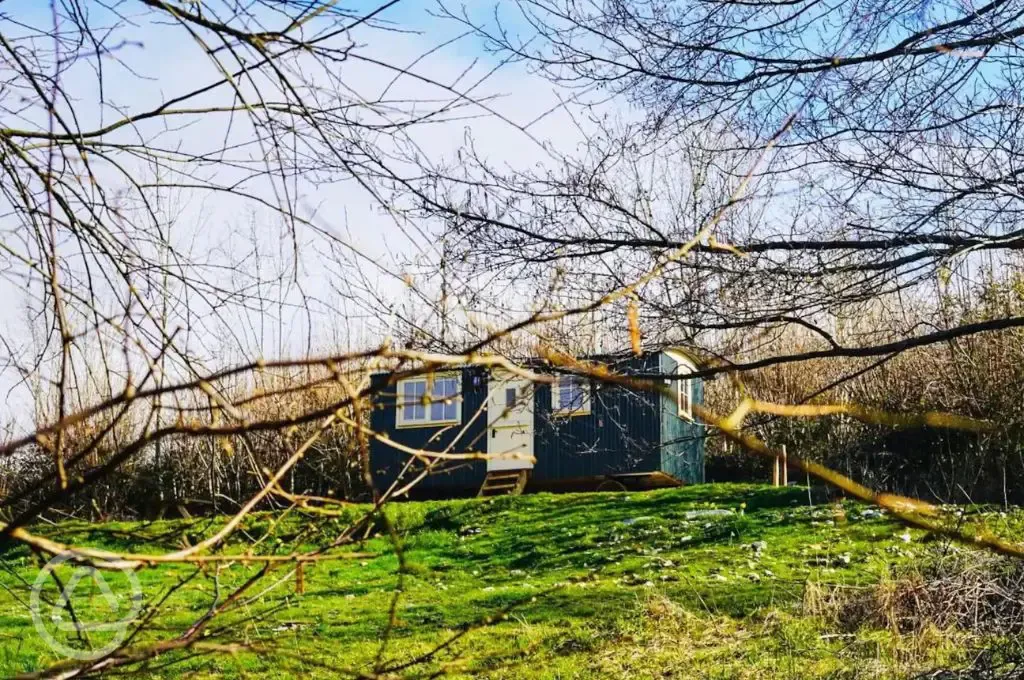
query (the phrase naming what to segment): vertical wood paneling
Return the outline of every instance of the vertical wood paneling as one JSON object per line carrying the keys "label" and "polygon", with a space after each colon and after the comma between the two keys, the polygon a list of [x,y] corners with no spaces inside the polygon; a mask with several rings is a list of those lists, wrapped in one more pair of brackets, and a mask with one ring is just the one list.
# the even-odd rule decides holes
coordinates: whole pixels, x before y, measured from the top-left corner
{"label": "vertical wood paneling", "polygon": [[[552,415],[550,385],[535,385],[534,394],[535,454],[537,461],[531,477],[538,481],[553,481],[620,473],[662,471],[686,483],[704,482],[704,427],[678,417],[675,400],[667,396],[610,385],[591,386],[591,414],[568,417]],[[481,368],[462,369],[463,427],[396,428],[395,386],[385,386],[377,398],[371,417],[371,427],[407,447],[442,452],[459,436],[451,451],[487,451],[486,422],[487,374]],[[439,495],[477,490],[485,477],[485,462],[449,462],[421,482],[417,489]],[[375,440],[371,444],[371,464],[378,489],[386,488],[394,482],[410,456]],[[662,352],[617,360],[611,367],[624,373],[670,373],[676,371],[676,362]],[[694,389],[694,403],[703,403],[703,385],[697,380]],[[408,481],[424,468],[417,462],[402,478]],[[387,376],[374,376],[375,386],[382,385]]]}

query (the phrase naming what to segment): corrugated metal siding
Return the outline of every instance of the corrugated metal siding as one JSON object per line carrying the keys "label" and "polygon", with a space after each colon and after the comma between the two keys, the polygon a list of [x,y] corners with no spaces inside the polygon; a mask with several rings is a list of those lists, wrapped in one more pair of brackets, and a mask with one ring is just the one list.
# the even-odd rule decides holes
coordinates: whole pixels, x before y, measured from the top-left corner
{"label": "corrugated metal siding", "polygon": [[[535,408],[535,455],[537,459],[532,478],[539,481],[586,477],[625,472],[652,472],[658,470],[660,462],[659,396],[649,392],[635,392],[619,386],[602,385],[591,391],[591,414],[568,417],[552,416],[550,385],[538,385]],[[658,370],[658,357],[631,358],[613,366],[614,370],[626,373]]]}
{"label": "corrugated metal siding", "polygon": [[[618,386],[602,385],[591,392],[592,406],[589,416],[553,417],[551,411],[551,386],[542,383],[536,387],[534,416],[536,465],[531,476],[538,481],[600,476],[614,473],[663,471],[689,484],[704,481],[704,427],[677,417],[675,400],[652,392],[634,391]],[[486,413],[482,412],[468,427],[465,423],[486,406],[487,372],[473,367],[462,371],[463,427],[396,428],[395,388],[387,385],[378,396],[371,417],[371,427],[405,446],[441,452],[458,436],[454,450],[486,451]],[[420,482],[417,488],[426,491],[469,490],[480,488],[486,472],[486,463],[480,461],[449,463]],[[381,491],[392,484],[410,456],[374,439],[371,443],[371,462],[376,484]],[[677,362],[662,353],[625,359],[611,366],[616,372],[629,373],[675,372]],[[695,386],[695,403],[703,403],[703,386],[699,380]],[[402,478],[410,481],[423,467],[417,463]],[[374,376],[375,386],[380,385],[388,376]]]}
{"label": "corrugated metal siding", "polygon": [[[385,385],[387,375],[373,376],[374,386],[381,388],[371,415],[371,426],[375,432],[386,433],[392,440],[406,446],[428,451],[443,451],[458,437],[452,452],[486,451],[485,429],[486,425],[486,413],[482,412],[473,419],[479,410],[483,409],[486,398],[486,373],[479,369],[462,369],[462,412],[463,426],[444,426],[405,428],[396,428],[396,391],[394,385]],[[453,461],[447,463],[417,484],[417,489],[425,490],[472,489],[481,486],[485,475],[486,465],[484,461]],[[371,440],[371,466],[378,491],[386,490],[398,477],[411,456],[382,442]],[[402,476],[402,481],[410,481],[423,471],[423,463],[416,462]]]}
{"label": "corrugated metal siding", "polygon": [[[661,469],[681,481],[692,484],[704,482],[704,467],[705,427],[699,423],[679,417],[676,399],[664,394],[661,398]],[[661,353],[661,373],[675,373],[679,363],[666,354]],[[694,380],[694,403],[703,404],[703,380]]]}

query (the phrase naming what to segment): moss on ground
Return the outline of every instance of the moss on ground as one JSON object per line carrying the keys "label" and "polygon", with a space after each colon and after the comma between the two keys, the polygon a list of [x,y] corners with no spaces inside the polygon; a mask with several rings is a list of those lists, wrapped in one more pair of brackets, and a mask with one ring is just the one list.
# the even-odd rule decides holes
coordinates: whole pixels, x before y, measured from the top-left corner
{"label": "moss on ground", "polygon": [[[885,629],[839,630],[806,604],[808,585],[862,587],[879,581],[897,564],[918,558],[927,551],[926,538],[854,503],[808,507],[806,490],[744,485],[706,485],[654,492],[556,495],[396,504],[387,510],[401,540],[406,568],[401,576],[393,542],[379,533],[357,548],[375,556],[307,565],[304,594],[297,597],[290,579],[221,619],[210,640],[236,640],[261,649],[228,655],[170,656],[153,663],[144,674],[174,677],[186,672],[201,677],[311,676],[324,677],[371,672],[378,657],[394,665],[411,662],[457,636],[427,663],[408,668],[413,676],[445,671],[458,676],[562,678],[634,677],[727,678],[901,678],[929,668],[966,663],[970,646],[964,635],[944,630],[904,635]],[[24,601],[38,568],[33,557],[21,550],[5,554],[0,584],[0,675],[40,669],[58,659],[36,634]],[[80,543],[139,552],[173,549],[216,531],[218,519],[94,525],[70,522],[50,531]],[[214,596],[213,570],[206,570],[169,596],[154,641],[186,626],[208,609]],[[313,545],[346,523],[346,518],[319,521],[314,534],[297,534],[300,524],[258,514],[245,523],[245,536],[266,551],[280,550],[282,535]],[[184,566],[139,572],[147,598],[155,598],[194,571]],[[254,573],[251,567],[224,568],[218,577],[224,590]],[[1020,529],[1019,515],[997,517],[1006,532]],[[389,630],[389,613],[399,581],[402,589]]]}

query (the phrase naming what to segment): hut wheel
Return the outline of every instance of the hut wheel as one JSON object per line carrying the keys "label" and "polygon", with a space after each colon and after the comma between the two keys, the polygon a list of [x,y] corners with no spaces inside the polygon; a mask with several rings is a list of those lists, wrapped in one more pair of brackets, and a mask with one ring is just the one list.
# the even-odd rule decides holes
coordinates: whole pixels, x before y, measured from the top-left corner
{"label": "hut wheel", "polygon": [[626,486],[617,480],[613,479],[606,479],[598,484],[596,491],[601,492],[623,491],[627,490]]}

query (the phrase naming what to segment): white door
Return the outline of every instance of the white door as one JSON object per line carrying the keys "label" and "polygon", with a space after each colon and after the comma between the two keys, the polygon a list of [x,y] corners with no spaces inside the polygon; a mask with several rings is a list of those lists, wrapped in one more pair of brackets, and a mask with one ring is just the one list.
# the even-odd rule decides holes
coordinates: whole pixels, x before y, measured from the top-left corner
{"label": "white door", "polygon": [[487,459],[487,471],[530,469],[534,464],[529,458],[534,455],[534,391],[532,382],[510,374],[496,371],[489,377],[487,415],[488,419],[487,454],[516,454],[522,457],[515,459]]}

